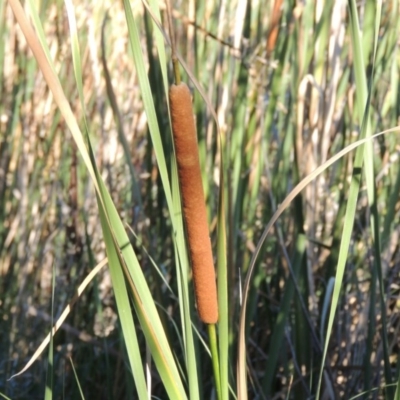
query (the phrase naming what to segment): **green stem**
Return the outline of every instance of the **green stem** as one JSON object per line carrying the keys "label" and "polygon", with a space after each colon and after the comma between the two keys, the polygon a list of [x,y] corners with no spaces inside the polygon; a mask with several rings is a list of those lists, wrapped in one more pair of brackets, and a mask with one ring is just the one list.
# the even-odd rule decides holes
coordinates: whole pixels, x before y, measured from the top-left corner
{"label": "green stem", "polygon": [[181,80],[180,76],[179,63],[178,59],[174,56],[172,58],[173,68],[175,80],[175,84],[178,85],[180,84]]}
{"label": "green stem", "polygon": [[213,369],[214,376],[217,394],[217,399],[220,400],[222,399],[221,385],[220,376],[219,359],[217,346],[217,342],[216,329],[215,324],[208,324],[208,328],[209,338],[211,353]]}

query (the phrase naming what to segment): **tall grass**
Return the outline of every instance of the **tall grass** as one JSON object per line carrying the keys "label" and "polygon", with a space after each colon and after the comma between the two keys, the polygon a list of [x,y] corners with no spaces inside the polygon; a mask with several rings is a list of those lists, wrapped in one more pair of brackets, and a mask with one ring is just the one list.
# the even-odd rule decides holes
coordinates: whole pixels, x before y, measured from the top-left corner
{"label": "tall grass", "polygon": [[[0,3],[0,75],[0,332],[0,395],[10,398],[137,398],[340,399],[365,398],[386,399],[399,398],[399,256],[398,252],[400,171],[397,128],[399,115],[399,6],[398,2],[252,1],[171,3],[171,28],[164,3],[52,2],[27,1],[22,9],[17,0]],[[182,77],[192,90],[201,175],[217,277],[218,321],[212,334],[219,361],[215,380],[206,326],[197,316],[189,254],[183,221],[179,177],[171,129],[168,89],[174,81],[169,38],[173,31]],[[34,355],[34,361],[25,372],[7,380],[23,369]],[[50,328],[62,316],[64,322],[55,331]],[[40,345],[47,338],[48,352]]]}

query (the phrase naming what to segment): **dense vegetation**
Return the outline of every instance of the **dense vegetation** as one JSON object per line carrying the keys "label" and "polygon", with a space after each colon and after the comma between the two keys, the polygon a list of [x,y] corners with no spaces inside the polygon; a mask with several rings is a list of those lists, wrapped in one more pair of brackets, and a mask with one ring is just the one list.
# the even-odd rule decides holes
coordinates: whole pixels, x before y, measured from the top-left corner
{"label": "dense vegetation", "polygon": [[[398,133],[395,129],[368,140],[373,134],[397,127],[399,120],[399,2],[288,0],[178,2],[171,4],[171,27],[165,3],[115,2],[25,1],[23,12],[17,0],[0,1],[0,259],[0,394],[13,399],[57,398],[118,399],[155,398],[214,398],[225,399],[349,399],[353,398],[400,399],[399,320],[400,301],[399,204],[400,177]],[[169,114],[168,87],[174,82],[170,46],[173,35],[180,59],[182,79],[192,88],[202,174],[212,246],[216,264],[219,316],[216,330],[220,368],[215,377],[209,351],[209,332],[197,315],[181,212],[181,203]],[[8,381],[27,364],[48,334],[49,343],[28,370]],[[48,332],[70,303],[72,309],[54,336]]]}

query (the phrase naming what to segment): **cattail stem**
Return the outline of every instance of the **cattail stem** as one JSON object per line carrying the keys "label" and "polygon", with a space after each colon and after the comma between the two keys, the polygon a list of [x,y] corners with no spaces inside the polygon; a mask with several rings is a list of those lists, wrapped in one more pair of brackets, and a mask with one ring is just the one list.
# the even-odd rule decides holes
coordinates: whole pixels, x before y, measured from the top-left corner
{"label": "cattail stem", "polygon": [[215,384],[216,389],[217,393],[217,399],[222,399],[221,381],[220,376],[219,356],[218,355],[217,341],[216,328],[215,324],[208,324],[208,330],[210,346],[211,354]]}
{"label": "cattail stem", "polygon": [[181,83],[180,74],[179,66],[179,62],[175,55],[172,59],[173,64],[173,68],[175,81],[175,84],[178,85]]}
{"label": "cattail stem", "polygon": [[215,324],[218,319],[217,293],[214,266],[208,227],[204,193],[202,183],[198,149],[197,138],[190,91],[186,84],[182,83],[176,85],[172,85],[169,92],[172,126],[182,201],[187,240],[193,274],[195,293],[198,311],[201,320],[208,324]]}

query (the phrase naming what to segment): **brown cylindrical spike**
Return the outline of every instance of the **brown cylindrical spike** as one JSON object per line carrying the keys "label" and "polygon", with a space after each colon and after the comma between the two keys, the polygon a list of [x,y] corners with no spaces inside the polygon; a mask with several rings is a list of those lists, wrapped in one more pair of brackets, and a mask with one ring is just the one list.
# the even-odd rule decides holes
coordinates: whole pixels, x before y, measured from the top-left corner
{"label": "brown cylindrical spike", "polygon": [[181,83],[177,85],[172,85],[169,92],[172,125],[179,180],[180,185],[187,239],[193,273],[195,292],[198,311],[200,318],[204,323],[213,324],[218,321],[218,310],[215,272],[208,226],[204,194],[202,183],[197,140],[190,90],[185,83]]}

